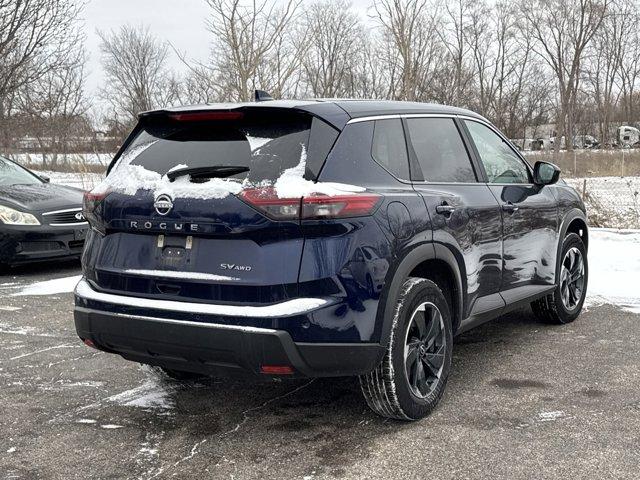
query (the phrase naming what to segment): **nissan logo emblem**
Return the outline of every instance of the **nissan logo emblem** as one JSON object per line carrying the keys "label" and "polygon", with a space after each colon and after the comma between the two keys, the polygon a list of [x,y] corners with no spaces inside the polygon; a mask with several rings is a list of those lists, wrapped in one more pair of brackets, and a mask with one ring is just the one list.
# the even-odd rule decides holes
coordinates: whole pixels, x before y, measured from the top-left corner
{"label": "nissan logo emblem", "polygon": [[161,215],[166,215],[170,212],[173,207],[172,199],[166,194],[160,194],[156,199],[154,203],[154,207],[157,213]]}

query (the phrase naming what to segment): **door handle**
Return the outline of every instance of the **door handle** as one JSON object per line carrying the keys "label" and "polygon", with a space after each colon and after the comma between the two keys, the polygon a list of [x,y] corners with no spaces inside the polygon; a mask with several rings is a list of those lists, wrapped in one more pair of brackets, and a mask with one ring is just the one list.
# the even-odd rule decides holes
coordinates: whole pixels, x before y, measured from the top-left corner
{"label": "door handle", "polygon": [[455,207],[449,205],[445,202],[444,202],[440,205],[436,206],[436,213],[441,214],[447,216],[451,215],[455,210]]}
{"label": "door handle", "polygon": [[505,204],[502,204],[502,210],[511,214],[512,214],[519,210],[519,207],[510,202],[509,202]]}

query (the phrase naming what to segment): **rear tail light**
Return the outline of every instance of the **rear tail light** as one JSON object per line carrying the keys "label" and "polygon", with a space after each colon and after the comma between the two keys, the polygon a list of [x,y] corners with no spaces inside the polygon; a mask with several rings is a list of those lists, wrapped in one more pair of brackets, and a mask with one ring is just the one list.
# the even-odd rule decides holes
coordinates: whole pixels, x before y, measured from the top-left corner
{"label": "rear tail light", "polygon": [[261,365],[260,370],[262,374],[277,375],[290,375],[294,373],[293,368],[287,365]]}
{"label": "rear tail light", "polygon": [[250,205],[264,213],[269,217],[278,220],[288,220],[329,219],[353,217],[370,215],[378,205],[382,197],[376,194],[366,193],[358,193],[332,196],[320,194],[314,194],[298,198],[279,198],[273,187],[246,189],[239,194],[240,198]]}
{"label": "rear tail light", "polygon": [[83,204],[82,211],[83,215],[90,225],[100,232],[104,233],[104,228],[100,216],[100,211],[103,200],[110,192],[105,192],[97,193],[89,192],[85,192],[83,198]]}

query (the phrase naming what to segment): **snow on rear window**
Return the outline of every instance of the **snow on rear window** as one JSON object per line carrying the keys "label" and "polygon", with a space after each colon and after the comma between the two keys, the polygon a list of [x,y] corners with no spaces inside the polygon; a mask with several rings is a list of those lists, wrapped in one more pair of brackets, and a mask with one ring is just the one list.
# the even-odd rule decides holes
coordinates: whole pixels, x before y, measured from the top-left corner
{"label": "snow on rear window", "polygon": [[[236,194],[245,188],[273,186],[280,198],[300,197],[311,194],[339,195],[348,192],[360,192],[365,188],[349,185],[310,181],[307,160],[311,121],[310,117],[296,114],[273,118],[250,117],[237,124],[225,124],[207,123],[194,125],[169,123],[147,126],[139,133],[117,161],[105,181],[94,189],[95,193],[115,191],[134,196],[138,190],[150,190],[155,196],[166,194],[173,198],[223,198],[230,194]],[[248,167],[250,171],[223,178],[199,179],[195,182],[187,175],[179,177],[172,181],[167,178],[166,173],[179,169],[207,166],[235,166]]]}

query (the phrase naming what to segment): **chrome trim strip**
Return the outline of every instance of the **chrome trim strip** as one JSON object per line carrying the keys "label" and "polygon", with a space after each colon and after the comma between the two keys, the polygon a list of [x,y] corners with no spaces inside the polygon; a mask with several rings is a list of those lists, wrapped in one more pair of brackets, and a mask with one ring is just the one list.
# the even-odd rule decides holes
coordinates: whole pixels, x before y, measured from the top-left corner
{"label": "chrome trim strip", "polygon": [[62,227],[71,226],[75,226],[86,225],[89,223],[85,221],[84,222],[64,223],[53,223],[47,224],[50,226]]}
{"label": "chrome trim strip", "polygon": [[382,114],[384,115],[379,115],[353,118],[346,123],[351,124],[363,122],[368,121],[380,120],[389,119],[400,119],[402,115],[398,114]]}
{"label": "chrome trim strip", "polygon": [[254,317],[261,318],[288,317],[307,313],[332,304],[335,300],[324,298],[298,298],[275,304],[262,306],[247,306],[200,303],[153,299],[110,294],[95,291],[83,277],[75,288],[75,295],[82,298],[118,305],[141,308],[146,308],[167,311],[212,315],[240,317]]}
{"label": "chrome trim strip", "polygon": [[[216,324],[212,323],[170,319],[148,316],[142,316],[126,314],[114,312],[106,312],[107,315],[136,320],[141,320],[152,321],[176,325],[181,325],[194,326],[222,330],[228,330],[252,333],[274,334],[278,332],[273,329],[255,327],[220,324]],[[94,312],[99,314],[104,312],[97,310],[81,307],[77,307],[78,310],[89,313]]]}
{"label": "chrome trim strip", "polygon": [[42,213],[43,216],[51,215],[55,214],[71,212],[77,212],[82,210],[81,206],[76,208],[74,208],[59,210]]}

